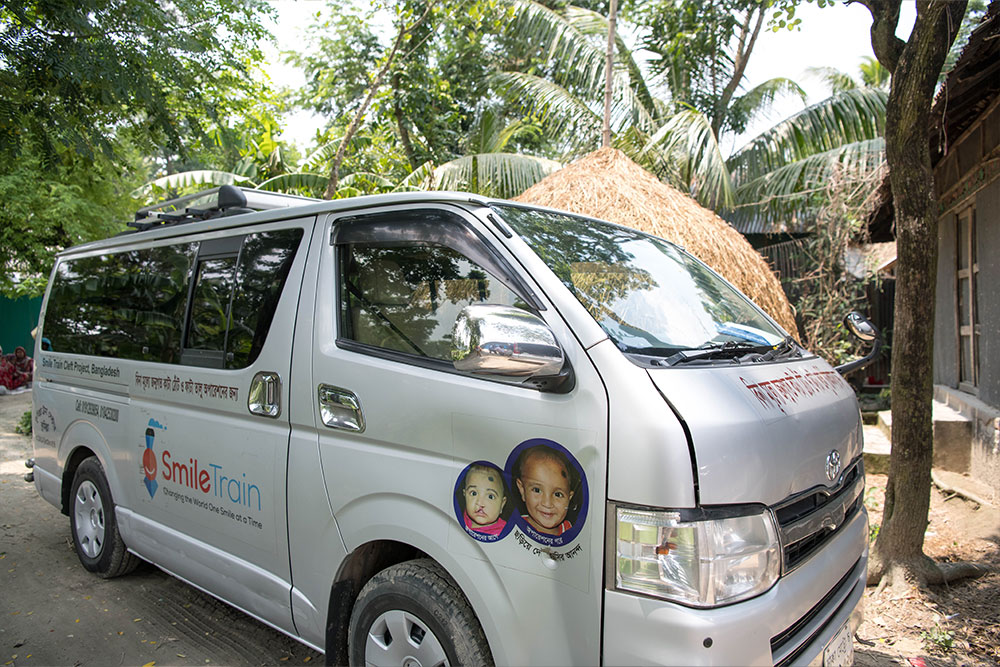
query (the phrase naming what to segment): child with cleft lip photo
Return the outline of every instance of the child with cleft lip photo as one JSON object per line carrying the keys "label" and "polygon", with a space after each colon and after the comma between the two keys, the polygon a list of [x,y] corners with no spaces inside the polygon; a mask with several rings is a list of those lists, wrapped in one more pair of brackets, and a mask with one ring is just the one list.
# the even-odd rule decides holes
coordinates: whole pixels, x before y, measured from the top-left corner
{"label": "child with cleft lip photo", "polygon": [[525,450],[519,457],[514,468],[515,482],[527,513],[521,515],[531,528],[544,535],[561,535],[572,529],[572,521],[566,518],[571,509],[571,502],[576,494],[575,472],[561,452],[544,445],[538,445]]}
{"label": "child with cleft lip photo", "polygon": [[467,530],[486,535],[500,535],[506,526],[506,519],[501,517],[507,502],[507,493],[503,476],[500,470],[484,463],[477,463],[470,465],[460,486],[463,509],[463,520]]}

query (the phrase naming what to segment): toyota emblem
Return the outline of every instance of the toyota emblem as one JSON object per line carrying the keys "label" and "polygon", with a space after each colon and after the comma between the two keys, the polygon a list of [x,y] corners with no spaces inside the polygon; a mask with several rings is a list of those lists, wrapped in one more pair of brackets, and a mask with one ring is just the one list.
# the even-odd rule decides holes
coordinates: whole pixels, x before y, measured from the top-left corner
{"label": "toyota emblem", "polygon": [[839,452],[834,450],[828,454],[826,461],[826,476],[830,481],[834,481],[840,473],[841,465],[841,458]]}

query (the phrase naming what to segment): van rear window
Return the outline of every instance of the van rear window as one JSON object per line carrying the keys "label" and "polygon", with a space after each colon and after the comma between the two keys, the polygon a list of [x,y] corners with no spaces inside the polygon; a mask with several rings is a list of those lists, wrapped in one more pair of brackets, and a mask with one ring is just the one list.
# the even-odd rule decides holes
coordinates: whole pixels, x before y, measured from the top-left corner
{"label": "van rear window", "polygon": [[[287,275],[304,231],[300,228],[246,235],[237,256],[224,260],[207,258],[199,261],[199,243],[185,243],[69,260],[60,263],[51,288],[43,326],[44,335],[51,343],[51,351],[173,364],[192,363],[182,352],[187,349],[219,351],[209,365],[203,356],[197,364],[231,368],[243,368],[255,362],[265,340]],[[199,266],[200,279],[205,279],[206,268],[211,267],[211,277],[190,290],[195,266]]]}
{"label": "van rear window", "polygon": [[51,342],[51,351],[171,363],[179,363],[181,334],[187,299],[190,270],[199,244],[186,243],[83,258],[62,262],[55,275],[44,320],[44,336]]}

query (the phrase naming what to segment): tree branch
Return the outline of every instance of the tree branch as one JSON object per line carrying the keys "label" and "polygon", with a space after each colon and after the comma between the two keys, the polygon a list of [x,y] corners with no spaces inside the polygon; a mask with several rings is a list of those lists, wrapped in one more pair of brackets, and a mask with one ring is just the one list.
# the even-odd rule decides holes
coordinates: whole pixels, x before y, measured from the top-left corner
{"label": "tree branch", "polygon": [[742,79],[751,53],[763,23],[765,12],[762,7],[757,7],[758,12],[756,23],[748,42],[747,37],[752,20],[754,9],[749,10],[741,28],[738,47],[734,59],[734,69],[733,74],[718,100],[712,115],[711,124],[713,133],[717,140],[729,105],[738,86]]}
{"label": "tree branch", "polygon": [[337,150],[332,166],[328,185],[324,194],[324,199],[332,199],[336,194],[339,183],[339,169],[345,157],[346,148],[356,132],[373,98],[382,85],[383,81],[406,37],[410,33],[422,24],[430,14],[436,0],[430,0],[426,5],[423,14],[408,26],[401,26],[391,49],[373,81],[366,97],[346,131]]}
{"label": "tree branch", "polygon": [[891,72],[895,71],[902,53],[905,42],[895,35],[895,31],[898,24],[901,0],[848,0],[847,4],[857,2],[867,8],[872,16],[871,37],[872,46],[878,61]]}

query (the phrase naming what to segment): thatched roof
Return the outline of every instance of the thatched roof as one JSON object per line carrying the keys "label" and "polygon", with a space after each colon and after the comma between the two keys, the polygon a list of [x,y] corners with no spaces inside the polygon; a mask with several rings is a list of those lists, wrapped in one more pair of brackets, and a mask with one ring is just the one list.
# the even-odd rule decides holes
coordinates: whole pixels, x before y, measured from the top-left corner
{"label": "thatched roof", "polygon": [[659,181],[617,149],[602,148],[550,175],[521,194],[514,201],[550,207],[610,221],[667,239],[681,246],[717,271],[761,307],[789,332],[798,335],[792,309],[776,277],[765,261],[739,233],[717,215],[674,188]]}

